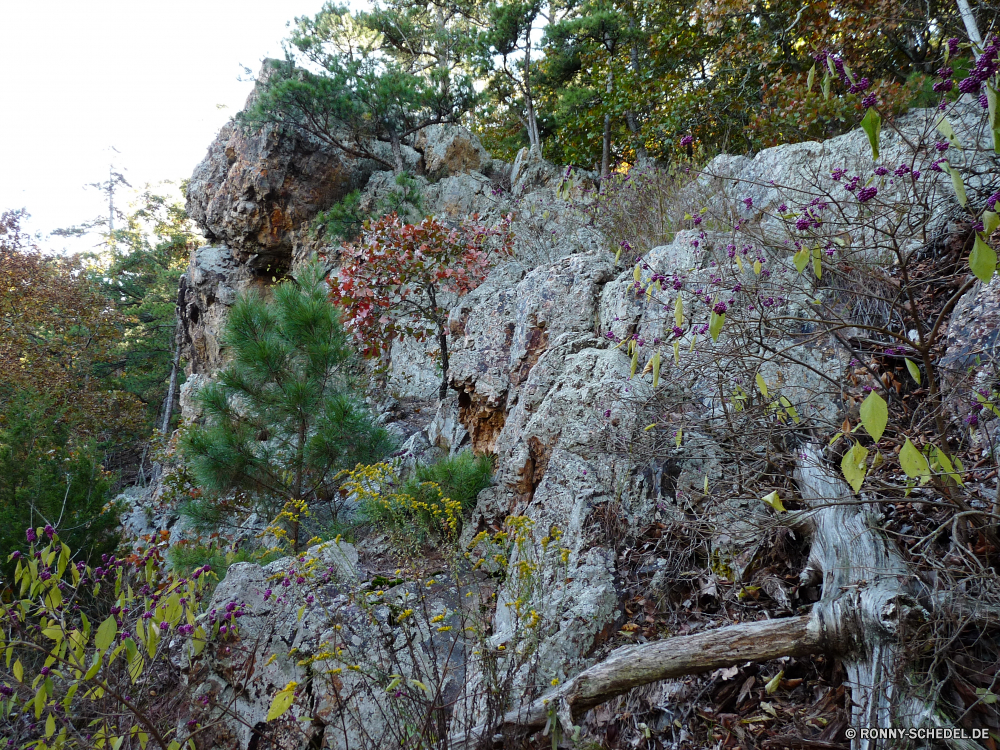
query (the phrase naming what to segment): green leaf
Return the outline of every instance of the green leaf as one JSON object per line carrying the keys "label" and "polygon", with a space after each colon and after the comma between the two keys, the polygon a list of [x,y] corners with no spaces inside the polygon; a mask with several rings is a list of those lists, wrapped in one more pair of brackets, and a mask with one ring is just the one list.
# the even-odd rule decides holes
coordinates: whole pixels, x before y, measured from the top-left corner
{"label": "green leaf", "polygon": [[951,461],[946,453],[935,446],[934,449],[934,460],[946,475],[954,481],[960,486],[965,486],[960,476],[956,471]]}
{"label": "green leaf", "polygon": [[815,80],[816,68],[816,64],[814,63],[808,72],[807,77],[807,92],[811,92]]}
{"label": "green leaf", "polygon": [[868,136],[874,160],[879,159],[879,145],[881,125],[881,117],[877,111],[873,108],[869,108],[861,123],[862,128]]}
{"label": "green leaf", "polygon": [[766,382],[762,374],[758,372],[755,377],[756,383],[760,392],[766,400],[769,396]]}
{"label": "green leaf", "polygon": [[13,675],[16,681],[20,684],[23,680],[23,667],[21,663],[20,659],[15,661],[13,668]]}
{"label": "green leaf", "polygon": [[819,247],[813,248],[813,267],[814,273],[817,279],[821,279],[822,275],[822,264],[821,251]]}
{"label": "green leaf", "polygon": [[681,447],[683,439],[683,433],[682,428],[678,428],[675,437],[675,444],[677,448]]}
{"label": "green leaf", "polygon": [[633,351],[631,362],[630,373],[630,378],[635,376],[637,370],[638,362],[638,347],[635,347]]}
{"label": "green leaf", "polygon": [[921,374],[918,365],[908,358],[905,358],[906,367],[909,373],[916,383],[920,386],[921,380]]}
{"label": "green leaf", "polygon": [[936,122],[936,128],[945,138],[951,145],[957,148],[961,148],[961,147],[950,121],[943,115],[941,115]]}
{"label": "green leaf", "polygon": [[853,446],[844,456],[841,463],[841,468],[845,478],[855,493],[859,492],[867,472],[866,461],[869,451],[859,443],[855,443]]}
{"label": "green leaf", "polygon": [[983,212],[982,219],[984,226],[983,237],[987,239],[990,237],[1000,224],[1000,214],[988,210]]}
{"label": "green leaf", "polygon": [[989,124],[991,128],[995,128],[997,125],[997,93],[990,83],[986,83],[986,92],[988,107]]}
{"label": "green leaf", "polygon": [[49,712],[45,725],[45,737],[50,738],[55,733],[56,727],[54,716]]}
{"label": "green leaf", "polygon": [[768,505],[778,512],[786,512],[786,510],[777,491],[775,490],[761,498],[762,502]]}
{"label": "green leaf", "polygon": [[109,616],[99,627],[95,639],[95,647],[99,650],[103,651],[108,649],[112,644],[117,633],[117,624],[114,616]]}
{"label": "green leaf", "polygon": [[873,390],[862,404],[860,410],[861,421],[869,435],[878,442],[883,434],[888,421],[888,411],[886,401],[877,393]]}
{"label": "green leaf", "polygon": [[963,208],[967,203],[967,197],[963,181],[961,175],[958,170],[949,164],[947,168],[952,178],[954,188],[958,202]]}
{"label": "green leaf", "polygon": [[824,76],[822,83],[822,89],[824,100],[828,101],[830,97],[831,79],[831,75],[828,70]]}
{"label": "green leaf", "polygon": [[659,351],[654,353],[652,363],[653,387],[654,388],[658,387],[659,378],[661,361],[661,356]]}
{"label": "green leaf", "polygon": [[678,327],[682,326],[683,322],[683,305],[682,298],[679,293],[675,303],[675,308],[674,315],[675,325]]}
{"label": "green leaf", "polygon": [[793,262],[798,272],[802,273],[809,262],[809,250],[806,248],[802,248],[793,255]]}
{"label": "green leaf", "polygon": [[997,257],[996,253],[990,245],[983,241],[981,237],[977,234],[972,252],[969,257],[969,262],[970,268],[976,277],[984,283],[989,283],[992,278],[997,266]]}
{"label": "green leaf", "polygon": [[710,332],[713,342],[717,341],[720,333],[725,321],[725,314],[720,314],[713,311],[710,318]]}
{"label": "green leaf", "polygon": [[294,681],[289,683],[284,689],[275,694],[267,715],[266,721],[271,721],[283,715],[291,706],[294,701],[297,684]]}
{"label": "green leaf", "polygon": [[899,458],[901,467],[908,477],[913,478],[919,478],[925,481],[930,478],[930,470],[926,458],[913,444],[908,437],[900,451]]}

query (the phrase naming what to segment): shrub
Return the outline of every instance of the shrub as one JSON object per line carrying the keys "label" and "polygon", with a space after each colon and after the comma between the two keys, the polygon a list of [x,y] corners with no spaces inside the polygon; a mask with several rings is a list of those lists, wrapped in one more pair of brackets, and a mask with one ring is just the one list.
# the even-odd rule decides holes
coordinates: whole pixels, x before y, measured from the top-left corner
{"label": "shrub", "polygon": [[487,456],[476,457],[468,451],[429,465],[417,465],[413,476],[403,483],[399,491],[385,491],[396,482],[395,470],[387,464],[381,464],[375,472],[354,471],[345,485],[345,489],[355,494],[360,502],[361,517],[367,522],[392,532],[405,534],[409,538],[415,538],[422,542],[432,538],[451,538],[460,533],[463,515],[474,506],[478,493],[490,485],[493,469],[491,460]]}
{"label": "shrub", "polygon": [[286,282],[276,288],[272,302],[251,293],[236,302],[227,321],[225,340],[232,353],[232,363],[221,372],[217,381],[205,386],[197,395],[206,413],[206,424],[183,435],[181,443],[191,472],[205,488],[222,496],[237,490],[266,510],[271,503],[287,504],[283,516],[294,550],[298,550],[301,519],[307,516],[306,504],[326,504],[333,516],[338,509],[332,504],[339,470],[381,458],[393,445],[391,437],[360,405],[349,388],[345,371],[351,355],[334,307],[327,301],[322,269],[313,264],[300,273],[296,283]]}

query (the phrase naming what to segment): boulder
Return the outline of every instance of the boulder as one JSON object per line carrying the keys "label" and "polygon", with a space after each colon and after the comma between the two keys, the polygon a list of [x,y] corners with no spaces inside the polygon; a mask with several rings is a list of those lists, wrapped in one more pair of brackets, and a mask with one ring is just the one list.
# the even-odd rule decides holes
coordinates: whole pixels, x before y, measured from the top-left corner
{"label": "boulder", "polygon": [[483,172],[490,166],[491,158],[476,136],[463,126],[447,124],[435,124],[422,129],[416,137],[414,148],[422,154],[425,174],[432,179],[453,176],[470,172]]}

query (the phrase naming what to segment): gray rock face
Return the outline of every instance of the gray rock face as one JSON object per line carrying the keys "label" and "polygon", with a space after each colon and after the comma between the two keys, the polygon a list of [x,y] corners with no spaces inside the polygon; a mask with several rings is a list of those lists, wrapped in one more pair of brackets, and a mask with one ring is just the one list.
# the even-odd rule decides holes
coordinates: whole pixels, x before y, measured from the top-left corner
{"label": "gray rock face", "polygon": [[418,133],[414,146],[422,154],[424,171],[429,177],[438,178],[457,175],[469,172],[485,172],[492,160],[489,154],[476,136],[463,126],[442,124],[429,126]]}
{"label": "gray rock face", "polygon": [[223,365],[221,335],[229,309],[236,300],[237,294],[251,286],[253,278],[236,259],[229,247],[222,245],[206,245],[196,249],[192,254],[188,271],[181,279],[178,299],[183,331],[181,356],[185,363],[188,376],[212,374]]}
{"label": "gray rock face", "polygon": [[954,310],[947,331],[945,354],[938,363],[943,392],[947,394],[952,410],[961,418],[971,411],[971,389],[990,385],[1000,364],[1000,279],[995,275],[988,285],[979,282],[961,298]]}

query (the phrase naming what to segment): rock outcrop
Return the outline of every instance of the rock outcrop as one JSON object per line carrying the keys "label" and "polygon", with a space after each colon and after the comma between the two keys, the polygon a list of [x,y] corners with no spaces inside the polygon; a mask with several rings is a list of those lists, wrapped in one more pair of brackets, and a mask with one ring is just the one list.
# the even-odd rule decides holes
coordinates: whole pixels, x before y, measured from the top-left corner
{"label": "rock outcrop", "polygon": [[[762,326],[752,350],[728,348],[707,335],[713,309],[707,291],[719,286],[719,301],[740,293],[741,282],[722,291],[719,268],[733,259],[732,233],[688,228],[645,255],[639,268],[621,266],[562,193],[564,172],[525,149],[511,167],[512,195],[494,179],[506,166],[493,161],[472,134],[461,128],[434,126],[416,141],[425,174],[417,177],[425,210],[455,223],[474,213],[490,220],[514,212],[518,251],[471,293],[457,300],[449,315],[451,399],[425,409],[429,424],[402,432],[408,461],[421,451],[452,452],[466,449],[496,457],[495,485],[481,493],[464,535],[465,542],[514,514],[545,535],[558,528],[566,554],[537,568],[547,597],[534,604],[544,623],[531,664],[516,676],[517,689],[530,696],[587,668],[623,621],[621,539],[636,538],[649,523],[699,522],[721,530],[704,547],[715,566],[750,576],[768,510],[726,469],[731,457],[710,430],[683,427],[685,415],[721,419],[735,401],[721,390],[721,372],[735,392],[773,389],[783,419],[807,429],[839,429],[851,406],[844,398],[843,376],[853,357],[834,336],[805,325]],[[228,308],[241,290],[274,283],[298,260],[304,229],[313,216],[353,188],[364,187],[363,205],[374,206],[393,186],[393,177],[331,152],[301,136],[266,129],[249,135],[227,125],[196,172],[189,191],[189,210],[213,243],[196,251],[181,289],[185,357],[193,383],[210,376],[224,361],[218,336]],[[782,245],[794,242],[786,204],[809,204],[848,175],[872,171],[870,145],[858,130],[830,141],[779,146],[749,157],[718,156],[690,192],[692,202],[710,195],[714,210],[750,227],[771,246],[759,257],[770,283],[783,295],[751,302],[772,306],[781,320],[808,320],[808,309],[829,290],[801,282]],[[306,654],[313,643],[331,638],[326,610],[310,610],[299,623],[293,610],[258,601],[250,604],[243,631],[278,658],[254,672],[249,686],[238,686],[225,658],[207,666],[198,690],[231,696],[252,726],[266,714],[265,695],[304,674],[289,647]],[[939,154],[907,150],[918,134],[934,129],[935,113],[917,110],[883,133],[881,163],[909,165],[894,178],[889,172],[879,189],[902,205],[916,178],[950,191],[950,177],[931,168]],[[958,305],[948,333],[945,367],[963,371],[980,355],[996,356],[997,283],[971,289]],[[408,342],[392,347],[389,386],[398,399],[430,399],[438,388],[432,346]],[[377,722],[378,702],[359,700],[346,712],[356,724],[333,733],[336,696],[311,694],[310,710],[320,719],[313,746],[348,747],[360,726]],[[286,560],[268,567],[235,566],[216,592],[216,607],[228,599],[249,601],[293,563]],[[925,211],[916,208],[899,241],[910,249],[938,242],[956,208],[949,194]],[[655,279],[666,286],[679,277],[698,288],[699,308],[685,310],[685,329],[677,334],[674,308],[646,291]],[[491,626],[491,646],[499,649],[513,637],[515,614],[502,587]],[[652,352],[676,341],[685,365],[663,360],[659,392],[651,389]],[[992,187],[985,157],[971,156],[970,201]],[[983,141],[973,107],[952,122],[958,138],[967,143]],[[324,604],[351,619],[350,599],[334,586]],[[750,284],[763,273],[750,257],[730,279]],[[848,241],[865,248],[880,226],[875,218]],[[769,581],[769,596],[790,612],[786,583]],[[867,208],[847,201],[834,221],[855,221]],[[757,446],[764,472],[779,473],[764,442]],[[484,678],[464,662],[454,677],[476,683]],[[234,728],[232,746],[249,747],[251,732]],[[468,705],[465,717],[482,718],[483,706]],[[510,581],[521,559],[507,560]],[[725,501],[710,501],[710,485]],[[358,623],[357,646],[367,637]]]}

